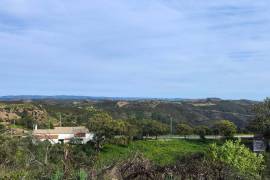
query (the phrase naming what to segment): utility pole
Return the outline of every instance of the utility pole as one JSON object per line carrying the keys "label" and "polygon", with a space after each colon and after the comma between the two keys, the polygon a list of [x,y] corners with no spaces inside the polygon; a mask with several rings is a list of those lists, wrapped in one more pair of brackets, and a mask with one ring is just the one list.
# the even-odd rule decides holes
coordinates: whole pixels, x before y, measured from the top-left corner
{"label": "utility pole", "polygon": [[62,121],[61,112],[60,115],[60,127],[62,127]]}
{"label": "utility pole", "polygon": [[173,128],[172,121],[172,117],[170,115],[170,126],[171,136],[173,133]]}
{"label": "utility pole", "polygon": [[51,121],[49,117],[49,129],[51,129]]}

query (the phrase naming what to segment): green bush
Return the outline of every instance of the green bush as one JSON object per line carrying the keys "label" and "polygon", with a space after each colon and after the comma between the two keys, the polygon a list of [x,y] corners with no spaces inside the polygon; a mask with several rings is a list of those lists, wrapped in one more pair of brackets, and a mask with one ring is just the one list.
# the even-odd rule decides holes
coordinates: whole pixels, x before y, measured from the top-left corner
{"label": "green bush", "polygon": [[217,146],[216,144],[212,144],[210,147],[209,155],[213,161],[218,163],[219,162],[224,163],[233,168],[242,175],[253,178],[253,179],[257,178],[259,179],[265,167],[264,164],[264,159],[263,155],[254,153],[249,150],[245,145],[241,144],[240,145],[240,141],[232,142],[234,141],[227,141],[221,146]]}

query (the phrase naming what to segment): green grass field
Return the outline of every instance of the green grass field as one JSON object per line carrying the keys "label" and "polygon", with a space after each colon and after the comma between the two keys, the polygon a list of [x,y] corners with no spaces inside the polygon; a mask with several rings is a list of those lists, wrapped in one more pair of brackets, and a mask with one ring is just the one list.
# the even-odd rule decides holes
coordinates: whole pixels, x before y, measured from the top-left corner
{"label": "green grass field", "polygon": [[143,155],[154,163],[161,166],[170,164],[174,163],[177,157],[185,155],[191,153],[199,152],[203,152],[207,150],[210,141],[204,142],[196,140],[149,140],[145,141],[141,140],[142,141],[135,141],[126,146],[122,146],[107,144],[101,152],[100,152],[97,163],[97,167],[107,166],[115,163],[122,160],[126,159],[136,152],[142,153]]}

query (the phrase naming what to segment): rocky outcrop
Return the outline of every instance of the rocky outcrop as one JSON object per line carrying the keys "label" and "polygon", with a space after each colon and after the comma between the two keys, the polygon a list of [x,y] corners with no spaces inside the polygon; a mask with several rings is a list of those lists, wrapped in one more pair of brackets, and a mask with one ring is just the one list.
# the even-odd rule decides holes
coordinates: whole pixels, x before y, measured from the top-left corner
{"label": "rocky outcrop", "polygon": [[11,113],[3,111],[0,111],[0,121],[7,121],[20,119],[20,115],[19,117],[16,113]]}
{"label": "rocky outcrop", "polygon": [[9,121],[22,119],[26,117],[30,117],[30,118],[38,123],[40,123],[46,121],[48,118],[48,114],[44,108],[41,107],[43,106],[37,106],[30,104],[0,104],[0,121],[9,122]]}

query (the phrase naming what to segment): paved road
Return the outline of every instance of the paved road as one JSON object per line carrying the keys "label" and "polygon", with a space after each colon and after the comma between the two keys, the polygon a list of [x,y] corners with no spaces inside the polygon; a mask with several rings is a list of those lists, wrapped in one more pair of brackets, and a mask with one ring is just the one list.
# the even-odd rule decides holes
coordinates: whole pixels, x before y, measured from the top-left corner
{"label": "paved road", "polygon": [[[195,140],[200,139],[200,136],[196,135],[181,136],[175,135],[165,135],[163,136],[158,136],[157,138],[159,139],[188,139]],[[248,134],[241,134],[237,135],[234,135],[235,138],[247,139],[248,138],[254,138],[254,135]],[[221,139],[222,137],[223,136],[215,135],[208,135],[204,137],[207,139]],[[157,139],[155,138],[157,137],[151,136],[149,137],[145,137],[143,138],[152,139]]]}

